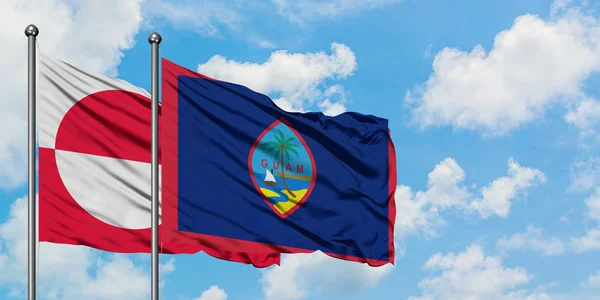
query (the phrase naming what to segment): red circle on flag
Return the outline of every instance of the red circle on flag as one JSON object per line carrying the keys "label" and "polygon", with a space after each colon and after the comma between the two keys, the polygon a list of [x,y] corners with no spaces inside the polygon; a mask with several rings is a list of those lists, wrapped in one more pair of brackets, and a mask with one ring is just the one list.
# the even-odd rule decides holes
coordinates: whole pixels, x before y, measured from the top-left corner
{"label": "red circle on flag", "polygon": [[146,97],[132,92],[116,90],[95,93],[82,99],[70,108],[59,125],[56,137],[56,165],[64,186],[75,201],[87,212],[99,220],[116,227],[132,229],[150,228],[151,142],[151,101]]}

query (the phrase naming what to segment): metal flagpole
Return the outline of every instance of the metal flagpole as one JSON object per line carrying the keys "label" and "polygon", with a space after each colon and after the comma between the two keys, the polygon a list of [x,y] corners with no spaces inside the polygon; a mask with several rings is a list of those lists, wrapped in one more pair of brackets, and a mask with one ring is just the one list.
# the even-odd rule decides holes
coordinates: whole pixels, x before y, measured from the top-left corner
{"label": "metal flagpole", "polygon": [[151,252],[151,300],[159,300],[159,285],[158,238],[158,185],[158,109],[158,55],[159,45],[162,39],[158,33],[153,33],[149,36],[148,40],[151,45],[151,95],[152,133],[151,152],[152,156],[151,161],[151,196],[152,200],[151,209],[152,213],[151,222],[152,233]]}
{"label": "metal flagpole", "polygon": [[32,24],[25,28],[25,34],[28,39],[28,300],[36,300],[36,250],[37,238],[36,231],[37,227],[36,216],[36,38],[39,32],[38,28]]}

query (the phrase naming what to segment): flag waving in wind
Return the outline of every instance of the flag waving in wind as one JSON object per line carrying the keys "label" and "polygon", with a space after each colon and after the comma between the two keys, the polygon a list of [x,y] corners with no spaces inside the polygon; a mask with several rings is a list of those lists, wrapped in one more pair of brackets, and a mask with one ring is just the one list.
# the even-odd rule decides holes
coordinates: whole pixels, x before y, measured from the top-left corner
{"label": "flag waving in wind", "polygon": [[[159,111],[159,173],[160,185],[159,252],[171,254],[205,252],[217,258],[262,267],[279,263],[281,253],[303,253],[319,251],[338,258],[380,266],[394,261],[393,227],[395,218],[394,195],[396,176],[394,151],[386,119],[351,112],[330,118],[320,113],[291,113],[281,110],[266,96],[239,85],[215,80],[163,60],[163,101]],[[122,80],[88,73],[55,59],[40,54],[39,153],[39,241],[89,246],[105,251],[125,253],[150,252],[151,122],[149,93]]]}
{"label": "flag waving in wind", "polygon": [[214,247],[261,253],[296,253],[320,251],[334,257],[379,266],[394,262],[393,232],[395,217],[394,195],[396,184],[395,154],[388,127],[388,120],[356,113],[345,113],[331,118],[320,113],[292,113],[281,110],[266,96],[239,85],[212,79],[162,59],[162,98],[161,137],[163,225],[169,229],[163,238],[173,242],[180,240],[202,240]]}

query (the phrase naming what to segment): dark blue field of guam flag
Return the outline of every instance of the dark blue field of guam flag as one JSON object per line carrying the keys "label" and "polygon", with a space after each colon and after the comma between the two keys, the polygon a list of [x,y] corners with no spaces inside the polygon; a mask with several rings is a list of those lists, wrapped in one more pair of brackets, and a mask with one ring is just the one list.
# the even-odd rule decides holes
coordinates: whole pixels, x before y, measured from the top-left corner
{"label": "dark blue field of guam flag", "polygon": [[163,59],[163,97],[161,121],[161,136],[163,223],[174,230],[165,230],[164,239],[196,240],[203,250],[218,258],[264,266],[278,261],[279,253],[305,253],[319,250],[333,257],[379,266],[394,262],[393,232],[395,217],[394,194],[396,183],[395,155],[386,119],[355,113],[345,113],[331,118],[320,113],[292,113],[281,110],[266,96],[239,85],[211,79]]}

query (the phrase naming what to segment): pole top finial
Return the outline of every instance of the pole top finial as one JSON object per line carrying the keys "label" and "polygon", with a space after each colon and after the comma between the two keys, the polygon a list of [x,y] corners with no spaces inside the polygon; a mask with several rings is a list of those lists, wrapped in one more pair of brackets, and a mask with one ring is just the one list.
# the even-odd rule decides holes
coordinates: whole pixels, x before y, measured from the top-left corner
{"label": "pole top finial", "polygon": [[32,36],[37,37],[38,33],[39,35],[39,31],[38,29],[35,25],[31,24],[27,26],[24,32],[27,37]]}
{"label": "pole top finial", "polygon": [[152,33],[151,33],[148,39],[149,43],[152,44],[161,44],[159,43],[163,40],[162,39],[159,33],[154,32]]}

